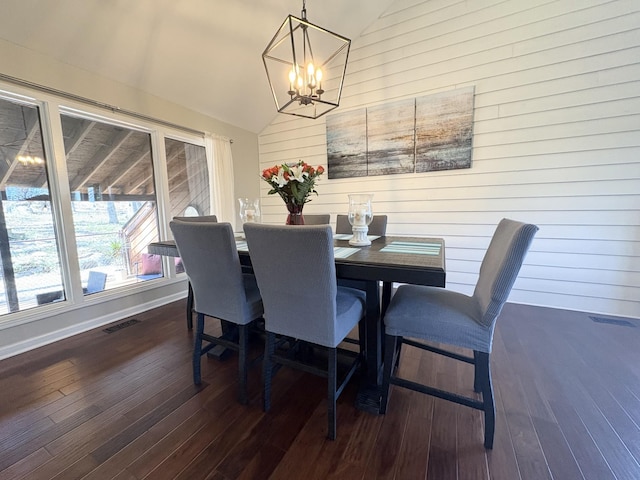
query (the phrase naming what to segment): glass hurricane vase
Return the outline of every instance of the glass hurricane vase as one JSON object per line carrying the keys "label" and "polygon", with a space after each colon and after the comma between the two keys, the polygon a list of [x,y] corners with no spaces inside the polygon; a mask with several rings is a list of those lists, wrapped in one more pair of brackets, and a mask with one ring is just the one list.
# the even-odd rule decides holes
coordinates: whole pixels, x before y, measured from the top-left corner
{"label": "glass hurricane vase", "polygon": [[249,222],[260,222],[260,203],[259,199],[237,198],[240,206],[239,215],[243,224]]}
{"label": "glass hurricane vase", "polygon": [[368,246],[372,242],[367,238],[368,227],[372,220],[373,216],[371,203],[373,194],[349,194],[349,205],[348,218],[349,222],[352,226],[352,237],[349,243],[353,246]]}

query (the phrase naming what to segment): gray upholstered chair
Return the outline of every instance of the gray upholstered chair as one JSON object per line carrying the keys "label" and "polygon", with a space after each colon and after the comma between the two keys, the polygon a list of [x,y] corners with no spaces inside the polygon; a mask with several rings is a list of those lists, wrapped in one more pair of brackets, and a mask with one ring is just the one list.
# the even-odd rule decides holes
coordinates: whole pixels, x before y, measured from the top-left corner
{"label": "gray upholstered chair", "polygon": [[172,221],[195,222],[217,222],[217,215],[204,215],[202,216],[177,216],[173,217]]}
{"label": "gray upholstered chair", "polygon": [[[481,265],[479,276],[473,295],[469,296],[442,288],[410,285],[401,285],[393,297],[384,317],[385,332],[385,351],[381,413],[386,412],[391,384],[410,389],[484,411],[485,428],[484,445],[488,449],[492,448],[495,428],[495,409],[490,368],[490,355],[495,323],[508,297],[538,227],[504,218],[497,227]],[[397,363],[397,355],[402,344],[417,347],[474,365],[474,391],[482,393],[482,400],[458,395],[395,376],[393,371]],[[460,355],[412,340],[407,337],[469,349],[473,351],[473,357]]]}
{"label": "gray upholstered chair", "polygon": [[[263,309],[261,297],[253,275],[243,275],[232,228],[229,223],[171,221],[170,225],[179,252],[194,293],[194,309],[197,314],[197,322],[193,358],[193,379],[195,384],[201,384],[201,356],[218,344],[239,352],[239,401],[244,404],[248,403],[247,384],[249,327],[252,322],[262,317]],[[217,337],[204,332],[205,316],[220,319],[237,325],[237,341],[227,335]],[[210,342],[204,347],[204,342]]]}
{"label": "gray upholstered chair", "polygon": [[99,292],[104,291],[106,284],[107,277],[107,273],[90,270],[88,275],[87,286],[83,288],[83,294],[88,295]]}
{"label": "gray upholstered chair", "polygon": [[330,214],[303,214],[305,225],[324,225],[330,223]]}
{"label": "gray upholstered chair", "polygon": [[[365,293],[357,290],[337,286],[334,259],[332,228],[328,225],[290,227],[253,224],[246,223],[244,229],[257,281],[263,300],[266,337],[266,344],[263,362],[264,410],[268,411],[270,407],[271,380],[274,373],[274,364],[289,366],[328,378],[328,438],[336,439],[336,400],[359,364],[360,355],[352,351],[348,352],[337,348],[352,328],[362,320],[365,314]],[[327,351],[328,362],[326,370],[293,359],[276,348],[276,335],[295,340],[294,345],[306,342]],[[342,381],[338,383],[337,364],[337,353],[350,354],[353,360]]]}
{"label": "gray upholstered chair", "polygon": [[[386,235],[387,219],[387,215],[374,215],[368,230],[368,235],[384,236]],[[336,218],[336,234],[352,234],[352,227],[348,220],[348,215],[338,214]]]}
{"label": "gray upholstered chair", "polygon": [[[205,215],[203,216],[176,216],[171,220],[178,222],[188,222],[205,223],[209,222],[217,223],[217,215]],[[193,292],[192,287],[190,282],[188,282],[188,291],[186,313],[187,322],[188,330],[192,330],[193,326]]]}
{"label": "gray upholstered chair", "polygon": [[[87,286],[82,288],[84,296],[104,291],[106,285],[107,273],[90,270],[88,277]],[[37,305],[41,305],[49,303],[58,302],[64,300],[64,294],[63,290],[57,290],[38,294],[36,296]]]}

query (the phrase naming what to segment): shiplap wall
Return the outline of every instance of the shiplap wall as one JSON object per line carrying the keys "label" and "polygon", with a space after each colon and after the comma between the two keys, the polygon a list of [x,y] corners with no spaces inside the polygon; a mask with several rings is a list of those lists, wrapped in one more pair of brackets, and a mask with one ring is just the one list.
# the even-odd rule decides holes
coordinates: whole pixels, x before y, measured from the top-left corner
{"label": "shiplap wall", "polygon": [[[337,112],[474,85],[475,97],[472,169],[320,181],[317,187],[319,194],[304,210],[311,213],[346,213],[349,193],[374,192],[374,212],[389,215],[388,234],[445,237],[448,288],[471,294],[484,252],[499,219],[507,217],[537,224],[540,228],[509,301],[640,318],[640,0],[623,1],[585,0],[576,1],[514,0],[433,1],[397,0],[385,14],[353,42],[341,104]],[[260,168],[302,159],[315,165],[326,165],[326,119],[311,120],[281,115],[259,135]],[[268,186],[262,181],[261,196],[264,223],[283,223],[287,212],[278,196],[267,196]]]}

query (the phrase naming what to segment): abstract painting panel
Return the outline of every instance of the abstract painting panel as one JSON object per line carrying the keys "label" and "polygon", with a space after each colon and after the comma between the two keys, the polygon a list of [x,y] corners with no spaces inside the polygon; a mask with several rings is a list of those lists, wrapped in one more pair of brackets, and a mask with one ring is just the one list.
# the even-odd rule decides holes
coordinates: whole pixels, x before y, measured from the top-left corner
{"label": "abstract painting panel", "polygon": [[432,171],[467,168],[471,167],[473,129],[474,86],[413,99],[404,100],[328,116],[326,121],[328,160],[328,178],[342,178]]}
{"label": "abstract painting panel", "polygon": [[367,153],[366,130],[366,109],[359,109],[336,115],[328,116],[326,121],[328,165],[328,178],[343,178],[367,176]]}
{"label": "abstract painting panel", "polygon": [[411,99],[403,101],[367,108],[367,163],[368,175],[380,175],[406,173],[413,173],[415,162],[415,101]]}
{"label": "abstract painting panel", "polygon": [[467,168],[471,167],[472,132],[473,122],[473,88],[466,88],[416,99],[416,172],[421,172]]}

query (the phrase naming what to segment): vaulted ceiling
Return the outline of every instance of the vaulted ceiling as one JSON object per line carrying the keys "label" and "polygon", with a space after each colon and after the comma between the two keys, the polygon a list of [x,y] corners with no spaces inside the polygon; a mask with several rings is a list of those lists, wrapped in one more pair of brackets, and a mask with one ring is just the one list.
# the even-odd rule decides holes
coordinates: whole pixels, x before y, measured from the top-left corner
{"label": "vaulted ceiling", "polygon": [[[303,0],[0,0],[0,38],[62,62],[109,78],[258,134],[277,114],[267,81],[261,57],[262,52],[288,13],[300,16]],[[356,38],[392,4],[395,0],[310,0],[305,3],[309,21],[352,39]]]}

